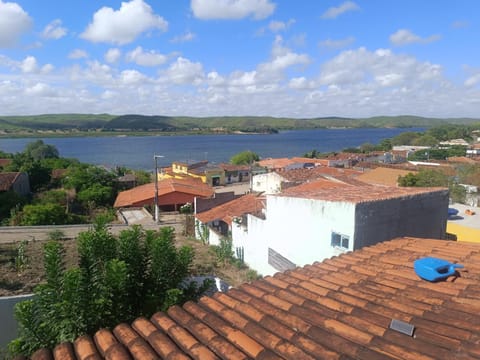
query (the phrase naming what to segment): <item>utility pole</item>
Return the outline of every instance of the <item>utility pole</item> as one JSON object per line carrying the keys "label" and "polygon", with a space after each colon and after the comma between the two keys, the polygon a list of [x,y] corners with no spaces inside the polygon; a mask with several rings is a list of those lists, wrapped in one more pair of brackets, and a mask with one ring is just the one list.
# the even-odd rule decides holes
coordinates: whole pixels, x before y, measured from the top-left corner
{"label": "utility pole", "polygon": [[159,158],[163,158],[165,156],[159,155],[155,155],[154,153],[155,173],[155,190],[154,201],[155,207],[154,211],[155,211],[154,219],[157,224],[159,223],[159,215],[158,196],[158,163],[157,159]]}

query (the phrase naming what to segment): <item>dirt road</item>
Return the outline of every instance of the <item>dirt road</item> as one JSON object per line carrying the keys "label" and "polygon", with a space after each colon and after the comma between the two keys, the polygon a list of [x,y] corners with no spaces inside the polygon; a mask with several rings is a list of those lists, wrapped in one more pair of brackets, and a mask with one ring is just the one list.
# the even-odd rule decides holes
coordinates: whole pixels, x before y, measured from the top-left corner
{"label": "dirt road", "polygon": [[[25,240],[29,241],[42,240],[48,240],[50,232],[58,230],[62,232],[66,238],[71,239],[76,238],[80,232],[86,231],[92,227],[91,223],[86,225],[44,226],[25,226],[9,227],[11,226],[0,227],[0,243],[6,243],[19,242]],[[175,232],[179,234],[183,232],[185,221],[185,216],[178,214],[162,214],[160,218],[160,224],[145,224],[141,226],[145,229],[155,230],[165,226],[171,226],[175,228]],[[116,235],[121,231],[126,229],[130,226],[122,224],[113,224],[108,226],[112,234]]]}

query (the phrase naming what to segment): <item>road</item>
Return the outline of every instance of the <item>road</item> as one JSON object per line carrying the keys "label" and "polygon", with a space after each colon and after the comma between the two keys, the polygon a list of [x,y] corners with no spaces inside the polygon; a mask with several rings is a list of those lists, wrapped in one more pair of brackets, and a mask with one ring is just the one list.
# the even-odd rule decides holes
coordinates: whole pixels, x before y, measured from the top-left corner
{"label": "road", "polygon": [[[9,227],[11,226],[0,227],[0,243],[6,243],[19,242],[25,240],[29,241],[42,240],[48,240],[50,232],[57,230],[63,232],[65,238],[76,238],[80,232],[86,231],[92,228],[92,224],[85,224],[87,225],[43,226],[23,226]],[[142,228],[149,230],[155,230],[165,226],[171,226],[175,228],[175,232],[178,234],[183,232],[185,218],[184,215],[176,214],[162,214],[160,218],[160,224],[142,224]],[[122,224],[113,224],[108,226],[112,234],[116,235],[121,231],[126,229],[130,226]]]}

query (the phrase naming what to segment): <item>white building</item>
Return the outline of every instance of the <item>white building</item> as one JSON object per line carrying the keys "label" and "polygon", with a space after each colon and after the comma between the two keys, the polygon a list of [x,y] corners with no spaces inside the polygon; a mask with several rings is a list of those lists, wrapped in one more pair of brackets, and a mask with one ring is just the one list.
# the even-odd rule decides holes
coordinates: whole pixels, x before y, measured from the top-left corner
{"label": "white building", "polygon": [[266,206],[264,212],[264,219],[248,214],[243,221],[232,223],[231,229],[234,248],[242,253],[245,262],[264,276],[307,264],[400,236],[409,236],[441,239],[445,237],[448,205],[448,190],[443,188],[393,188],[381,186],[350,186],[343,183],[325,187],[325,181],[307,183],[290,189],[281,194],[266,196]]}

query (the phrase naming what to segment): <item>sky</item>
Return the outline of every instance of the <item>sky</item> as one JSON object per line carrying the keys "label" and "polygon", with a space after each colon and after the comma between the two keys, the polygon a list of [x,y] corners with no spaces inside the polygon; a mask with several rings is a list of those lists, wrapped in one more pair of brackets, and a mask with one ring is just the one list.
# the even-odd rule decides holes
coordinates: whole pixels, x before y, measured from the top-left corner
{"label": "sky", "polygon": [[414,115],[436,117],[480,117],[480,1],[476,0],[339,0],[67,0],[0,0],[0,115],[32,115],[56,113],[93,113],[186,116],[266,116],[304,118],[335,116],[364,117],[387,115]]}

